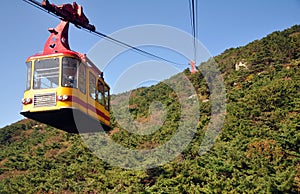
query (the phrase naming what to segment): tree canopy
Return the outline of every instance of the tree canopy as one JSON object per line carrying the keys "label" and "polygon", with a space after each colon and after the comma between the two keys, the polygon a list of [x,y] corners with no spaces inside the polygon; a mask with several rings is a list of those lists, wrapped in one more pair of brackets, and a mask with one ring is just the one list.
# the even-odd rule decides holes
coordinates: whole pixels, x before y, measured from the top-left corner
{"label": "tree canopy", "polygon": [[[195,134],[189,145],[171,162],[155,168],[140,170],[132,170],[115,167],[97,157],[85,144],[80,135],[76,134],[70,134],[35,121],[25,119],[0,130],[0,193],[160,193],[300,193],[300,187],[300,73],[300,26],[297,25],[283,31],[277,31],[261,39],[242,47],[226,49],[222,54],[214,57],[215,62],[219,65],[226,88],[226,117],[222,130],[212,148],[205,154],[199,155],[200,146],[208,124],[211,119],[211,107],[209,86],[200,71],[194,74],[190,73],[188,69],[181,73],[189,79],[196,91],[199,104],[199,120]],[[163,144],[173,136],[180,123],[182,111],[178,95],[185,95],[194,98],[183,92],[179,94],[172,89],[171,84],[180,84],[175,81],[179,75],[175,75],[166,82],[162,82],[153,86],[141,88],[125,93],[113,96],[112,104],[117,105],[118,109],[112,113],[112,130],[107,133],[112,140],[125,147],[132,149],[151,149]],[[143,135],[131,133],[117,122],[117,117],[128,110],[132,119],[141,123],[145,123],[151,119],[150,115],[155,117],[150,110],[159,110],[159,107],[164,107],[165,113],[164,123],[159,123],[160,129],[151,134]],[[123,101],[125,95],[129,95],[129,105]],[[237,70],[236,64],[245,64]],[[210,65],[208,61],[200,65]]]}

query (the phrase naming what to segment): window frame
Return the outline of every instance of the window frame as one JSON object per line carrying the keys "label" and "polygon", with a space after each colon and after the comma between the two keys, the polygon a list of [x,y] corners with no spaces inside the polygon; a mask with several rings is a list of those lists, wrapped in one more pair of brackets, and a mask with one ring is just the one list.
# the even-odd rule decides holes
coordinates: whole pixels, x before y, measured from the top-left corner
{"label": "window frame", "polygon": [[[59,87],[59,80],[60,70],[59,72],[60,66],[60,61],[58,57],[54,57],[56,58],[50,58],[38,59],[34,61],[33,66],[33,75],[32,80],[33,78],[33,84],[32,88],[35,89],[51,89]],[[51,63],[45,63],[41,65],[37,64],[39,63],[47,61],[57,61],[58,62],[52,64],[53,66],[52,65],[51,67]],[[50,85],[46,85],[49,87],[44,87],[43,85],[49,84],[47,83],[46,83],[42,80],[48,81]],[[56,77],[58,78],[51,80],[52,79],[48,79],[52,77]],[[42,66],[46,66],[46,68],[44,67]],[[55,66],[54,66],[53,64],[55,64]],[[43,73],[38,73],[41,72]],[[54,83],[54,87],[53,85]]]}
{"label": "window frame", "polygon": [[85,64],[81,62],[79,65],[78,70],[78,87],[81,92],[81,93],[86,94],[87,86],[86,88],[87,77],[86,72],[87,70],[85,65],[83,65]]}
{"label": "window frame", "polygon": [[104,97],[106,102],[105,107],[109,112],[110,108],[110,88],[104,81]]}
{"label": "window frame", "polygon": [[[89,73],[89,88],[88,86],[89,90],[89,96],[94,100],[98,99],[97,98],[96,81],[96,77],[90,70]],[[92,95],[94,94],[95,96]]]}
{"label": "window frame", "polygon": [[32,77],[33,79],[32,75],[33,77],[32,73],[33,67],[33,63],[32,61],[28,61],[27,63],[26,61],[27,71],[26,86],[25,91],[26,89],[26,91],[31,89],[32,87],[32,79],[33,81]]}
{"label": "window frame", "polygon": [[97,100],[98,103],[105,107],[105,109],[109,111],[110,107],[110,90],[109,86],[105,83],[104,79],[100,77],[98,80],[97,85],[97,91],[98,95]]}
{"label": "window frame", "polygon": [[[78,58],[67,56],[63,56],[61,60],[61,86],[64,87],[74,88],[78,88],[78,78],[80,61]],[[64,64],[64,60],[66,60],[67,59],[71,59],[74,61],[69,63]],[[74,63],[76,60],[76,69],[74,72],[74,66],[72,68],[72,64],[74,65]],[[70,71],[66,73],[65,74],[65,70]],[[72,77],[73,75],[73,78],[69,78]],[[65,66],[68,65],[67,67]]]}

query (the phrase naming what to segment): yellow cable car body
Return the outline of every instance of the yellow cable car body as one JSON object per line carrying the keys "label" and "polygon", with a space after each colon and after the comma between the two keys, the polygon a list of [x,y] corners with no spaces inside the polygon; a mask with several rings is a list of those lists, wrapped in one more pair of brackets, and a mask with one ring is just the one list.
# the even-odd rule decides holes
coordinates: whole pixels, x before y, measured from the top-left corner
{"label": "yellow cable car body", "polygon": [[68,132],[84,132],[97,131],[100,125],[105,130],[110,129],[110,98],[109,87],[103,78],[103,74],[87,57],[73,51],[65,51],[63,52],[47,55],[36,55],[28,58],[26,62],[27,66],[27,79],[26,90],[22,101],[23,107],[21,114],[27,117],[58,128]]}
{"label": "yellow cable car body", "polygon": [[89,21],[82,11],[82,8],[75,3],[71,4],[65,4],[58,6],[51,4],[47,1],[43,1],[41,7],[58,16],[62,19],[56,28],[49,28],[50,35],[45,44],[44,49],[42,54],[37,54],[30,57],[26,60],[27,68],[27,78],[26,89],[22,100],[23,106],[21,114],[27,117],[69,132],[88,132],[93,131],[106,130],[110,128],[110,96],[108,84],[104,81],[103,74],[86,56],[77,52],[71,50],[68,41],[68,35],[69,23],[71,23],[91,31],[95,31],[95,26],[91,25]]}

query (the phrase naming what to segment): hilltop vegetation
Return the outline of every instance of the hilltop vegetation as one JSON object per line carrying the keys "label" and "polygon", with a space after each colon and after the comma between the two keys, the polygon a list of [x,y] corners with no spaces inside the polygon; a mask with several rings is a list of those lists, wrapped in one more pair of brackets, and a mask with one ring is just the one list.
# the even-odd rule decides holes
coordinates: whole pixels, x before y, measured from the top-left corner
{"label": "hilltop vegetation", "polygon": [[[300,26],[297,25],[281,32],[275,32],[260,40],[255,41],[243,47],[228,49],[214,59],[219,66],[223,76],[226,88],[226,118],[222,129],[212,149],[202,156],[198,153],[207,125],[211,119],[211,107],[209,87],[201,73],[191,74],[188,69],[181,73],[191,81],[197,93],[196,97],[199,102],[199,120],[195,134],[190,144],[171,162],[160,167],[144,170],[128,170],[113,166],[100,159],[89,150],[79,135],[66,133],[57,129],[29,120],[24,120],[0,130],[0,193],[52,193],[66,192],[87,193],[237,193],[300,193],[300,56]],[[113,129],[108,132],[109,137],[126,148],[142,150],[152,149],[168,141],[175,133],[181,121],[181,110],[179,96],[194,97],[189,93],[176,93],[169,84],[179,84],[171,80],[180,75],[175,75],[169,82],[163,82],[147,88],[140,88],[130,92],[114,96],[112,104],[118,108],[113,114]],[[162,126],[155,133],[140,135],[128,132],[124,127],[115,121],[128,110],[132,119],[144,124],[151,120],[150,115],[156,118],[153,127]],[[162,106],[165,110],[163,123],[154,115],[160,113]],[[123,99],[129,95],[129,108]],[[209,61],[201,65],[208,65]]]}

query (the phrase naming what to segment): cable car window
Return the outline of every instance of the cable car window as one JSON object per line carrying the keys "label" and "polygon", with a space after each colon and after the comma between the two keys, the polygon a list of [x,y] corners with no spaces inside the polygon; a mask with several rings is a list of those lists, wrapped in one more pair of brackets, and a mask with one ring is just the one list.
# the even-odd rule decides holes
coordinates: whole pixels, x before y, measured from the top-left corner
{"label": "cable car window", "polygon": [[100,81],[98,79],[98,102],[102,105],[104,106],[105,105],[104,90],[104,84]]}
{"label": "cable car window", "polygon": [[110,108],[110,96],[109,87],[105,84],[104,91],[105,103],[105,107],[108,111]]}
{"label": "cable car window", "polygon": [[50,58],[52,59],[48,59],[36,60],[34,63],[34,73],[33,88],[36,89],[41,89],[54,88],[58,87],[59,79],[59,59],[57,58]]}
{"label": "cable car window", "polygon": [[31,87],[32,73],[32,62],[31,61],[26,63],[27,67],[27,77],[26,86],[26,90],[29,90]]}
{"label": "cable car window", "polygon": [[62,61],[62,86],[67,87],[77,88],[77,77],[78,61],[77,59],[69,57],[64,57]]}
{"label": "cable car window", "polygon": [[89,76],[89,93],[90,97],[92,97],[95,101],[96,99],[96,79],[95,75],[93,75],[90,71]]}
{"label": "cable car window", "polygon": [[79,76],[78,74],[79,82],[79,88],[82,93],[86,94],[86,70],[85,65],[81,63],[79,67]]}

